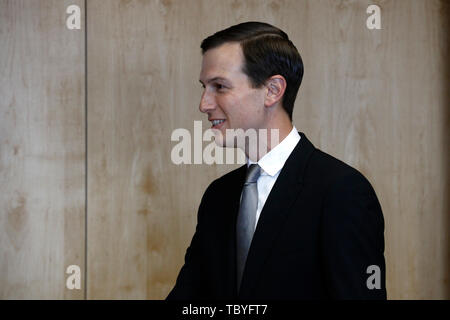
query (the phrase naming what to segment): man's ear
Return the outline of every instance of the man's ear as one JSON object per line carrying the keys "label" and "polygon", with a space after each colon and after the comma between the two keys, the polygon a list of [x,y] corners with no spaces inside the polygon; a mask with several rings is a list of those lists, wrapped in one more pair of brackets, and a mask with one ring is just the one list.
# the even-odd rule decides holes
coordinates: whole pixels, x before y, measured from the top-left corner
{"label": "man's ear", "polygon": [[286,89],[287,83],[284,77],[280,75],[274,75],[267,80],[265,84],[267,91],[265,99],[265,106],[267,107],[271,107],[281,102]]}

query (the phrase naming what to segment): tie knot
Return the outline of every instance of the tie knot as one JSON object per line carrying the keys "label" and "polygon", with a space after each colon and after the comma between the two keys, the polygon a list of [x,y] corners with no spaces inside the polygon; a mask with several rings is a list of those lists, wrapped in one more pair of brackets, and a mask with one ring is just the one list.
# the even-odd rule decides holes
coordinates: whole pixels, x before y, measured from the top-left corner
{"label": "tie knot", "polygon": [[246,177],[245,184],[254,183],[256,183],[258,178],[259,178],[260,172],[261,167],[257,164],[251,164],[248,168]]}

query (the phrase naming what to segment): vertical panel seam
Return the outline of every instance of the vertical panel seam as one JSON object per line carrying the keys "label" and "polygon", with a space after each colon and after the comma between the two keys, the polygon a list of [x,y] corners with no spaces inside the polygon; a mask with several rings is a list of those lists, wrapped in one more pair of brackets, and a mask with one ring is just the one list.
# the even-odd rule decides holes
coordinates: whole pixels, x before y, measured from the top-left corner
{"label": "vertical panel seam", "polygon": [[84,255],[85,259],[84,274],[84,299],[87,300],[87,282],[88,268],[87,270],[88,262],[88,247],[87,243],[88,239],[88,194],[87,190],[88,186],[88,73],[87,46],[88,42],[87,21],[87,0],[84,0],[85,40],[84,38],[85,52],[84,51],[85,56],[85,234]]}

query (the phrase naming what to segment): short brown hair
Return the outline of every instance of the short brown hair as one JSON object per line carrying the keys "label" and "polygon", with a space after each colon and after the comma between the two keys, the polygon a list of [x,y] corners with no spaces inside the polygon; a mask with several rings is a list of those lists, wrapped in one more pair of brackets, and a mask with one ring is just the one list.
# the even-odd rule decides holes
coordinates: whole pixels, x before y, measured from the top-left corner
{"label": "short brown hair", "polygon": [[253,87],[257,88],[263,85],[267,79],[274,75],[280,74],[286,79],[287,85],[282,102],[283,107],[291,120],[295,101],[303,76],[303,63],[300,55],[297,49],[284,31],[267,23],[257,22],[246,22],[235,25],[223,30],[219,31],[203,40],[201,44],[202,54],[204,54],[207,50],[218,47],[223,44],[229,42],[236,42],[240,43],[245,60],[242,72],[243,71],[249,78]]}

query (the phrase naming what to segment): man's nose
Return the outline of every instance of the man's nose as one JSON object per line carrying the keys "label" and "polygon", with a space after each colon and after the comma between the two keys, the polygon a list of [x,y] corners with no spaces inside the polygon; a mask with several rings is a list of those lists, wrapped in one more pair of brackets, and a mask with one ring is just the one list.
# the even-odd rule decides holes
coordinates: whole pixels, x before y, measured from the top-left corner
{"label": "man's nose", "polygon": [[199,110],[204,113],[206,113],[215,109],[215,101],[212,95],[207,92],[207,90],[205,90],[202,95],[199,106]]}

